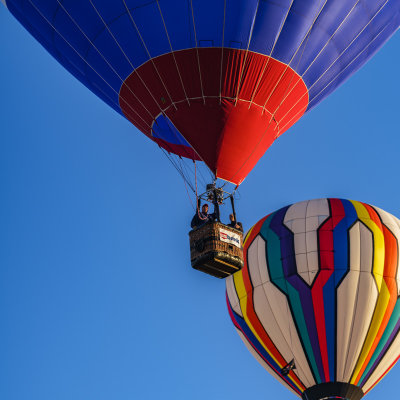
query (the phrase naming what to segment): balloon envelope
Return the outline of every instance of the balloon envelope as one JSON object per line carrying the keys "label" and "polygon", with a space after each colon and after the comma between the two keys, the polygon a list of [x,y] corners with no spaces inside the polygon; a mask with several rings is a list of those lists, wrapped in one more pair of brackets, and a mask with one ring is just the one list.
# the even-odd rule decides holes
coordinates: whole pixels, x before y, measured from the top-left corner
{"label": "balloon envelope", "polygon": [[160,146],[177,155],[204,161],[216,176],[239,185],[274,140],[338,86],[372,56],[400,25],[399,0],[200,0],[81,0],[2,0],[17,19],[59,62],[90,89]]}
{"label": "balloon envelope", "polygon": [[400,357],[400,280],[399,257],[400,220],[380,209],[360,202],[338,199],[320,199],[301,202],[281,209],[260,220],[249,232],[244,245],[245,268],[226,280],[228,307],[233,323],[250,351],[264,367],[293,392],[306,400],[329,398],[359,399],[384,376]]}

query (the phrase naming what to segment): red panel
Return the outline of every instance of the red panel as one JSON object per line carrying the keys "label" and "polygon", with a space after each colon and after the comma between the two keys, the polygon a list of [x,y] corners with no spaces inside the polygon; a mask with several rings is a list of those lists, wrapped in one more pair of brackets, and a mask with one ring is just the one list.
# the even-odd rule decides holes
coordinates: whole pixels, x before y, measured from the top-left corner
{"label": "red panel", "polygon": [[[308,105],[307,89],[301,78],[287,65],[263,55],[242,50],[215,48],[200,48],[179,51],[163,55],[153,59],[142,65],[127,78],[120,91],[120,103],[122,111],[130,121],[147,135],[151,137],[151,125],[160,113],[167,115],[175,126],[216,176],[234,183],[240,184],[275,139],[297,121],[305,111]],[[188,153],[183,146],[177,146],[158,139],[158,143],[169,151],[187,157]]]}
{"label": "red panel", "polygon": [[328,382],[333,379],[329,371],[329,360],[328,353],[325,310],[324,305],[324,288],[334,272],[334,244],[333,231],[337,225],[345,216],[343,205],[339,199],[330,199],[331,217],[325,221],[318,231],[318,239],[320,251],[319,257],[320,271],[312,287],[312,296],[319,343],[325,378],[324,382]]}

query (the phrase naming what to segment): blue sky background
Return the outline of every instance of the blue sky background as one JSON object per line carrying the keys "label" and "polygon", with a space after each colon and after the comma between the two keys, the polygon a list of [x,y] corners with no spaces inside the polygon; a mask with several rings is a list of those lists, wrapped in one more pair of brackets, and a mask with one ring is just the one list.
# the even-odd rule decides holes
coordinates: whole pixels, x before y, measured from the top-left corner
{"label": "blue sky background", "polygon": [[[191,269],[187,234],[193,211],[182,180],[158,148],[127,121],[97,98],[67,72],[24,30],[4,7],[0,6],[0,388],[0,398],[6,400],[188,399],[193,400],[296,398],[269,375],[248,352],[233,327],[226,308],[224,281],[214,279]],[[400,216],[399,155],[400,34],[397,34],[366,66],[276,142],[241,186],[237,213],[247,229],[267,213],[296,201],[329,196],[365,201]],[[396,396],[400,367],[396,366],[383,382],[365,398],[372,400]]]}

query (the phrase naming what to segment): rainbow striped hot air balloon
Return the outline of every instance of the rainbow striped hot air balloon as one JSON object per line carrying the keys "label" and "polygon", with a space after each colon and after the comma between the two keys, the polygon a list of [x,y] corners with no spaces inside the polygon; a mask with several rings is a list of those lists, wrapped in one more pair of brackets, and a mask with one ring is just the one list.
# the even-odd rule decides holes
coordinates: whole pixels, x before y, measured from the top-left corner
{"label": "rainbow striped hot air balloon", "polygon": [[374,387],[393,366],[400,356],[400,279],[399,256],[400,220],[380,209],[360,202],[340,199],[320,199],[297,203],[278,210],[259,221],[248,233],[244,246],[245,268],[227,279],[227,296],[229,313],[240,336],[256,359],[283,384],[304,400],[316,400],[330,398],[357,400]]}
{"label": "rainbow striped hot air balloon", "polygon": [[307,112],[333,91],[368,60],[400,26],[400,0],[109,0],[1,0],[26,29],[68,70],[91,90],[161,147],[176,155],[204,161],[214,176],[239,185],[272,143]]}

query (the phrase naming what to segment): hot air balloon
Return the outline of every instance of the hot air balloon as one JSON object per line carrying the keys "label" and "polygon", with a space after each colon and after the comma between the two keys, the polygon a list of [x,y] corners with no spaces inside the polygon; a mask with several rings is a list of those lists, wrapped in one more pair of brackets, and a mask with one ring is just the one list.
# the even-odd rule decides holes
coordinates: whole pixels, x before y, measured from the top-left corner
{"label": "hot air balloon", "polygon": [[385,211],[361,202],[339,199],[320,199],[297,203],[283,208],[263,218],[249,231],[244,245],[245,267],[226,279],[228,311],[240,336],[256,359],[283,384],[304,400],[317,400],[331,398],[357,400],[373,388],[393,366],[400,356],[400,279],[399,256],[400,221]]}
{"label": "hot air balloon", "polygon": [[11,12],[32,35],[68,70],[93,92],[169,153],[190,159],[204,161],[214,177],[239,185],[272,143],[276,139],[366,62],[400,26],[400,0],[394,0],[261,0],[81,0],[1,0]]}

